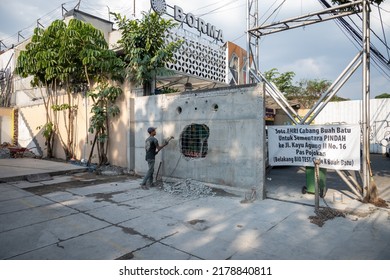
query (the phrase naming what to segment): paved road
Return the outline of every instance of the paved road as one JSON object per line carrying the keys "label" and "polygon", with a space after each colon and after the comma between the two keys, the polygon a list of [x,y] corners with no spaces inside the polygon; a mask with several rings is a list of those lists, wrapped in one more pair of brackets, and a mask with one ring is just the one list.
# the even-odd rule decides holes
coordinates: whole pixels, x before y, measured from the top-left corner
{"label": "paved road", "polygon": [[[357,201],[331,171],[327,173],[327,182],[329,190],[320,205],[339,210],[338,214],[346,214],[326,221],[321,227],[315,219],[313,194],[301,194],[302,184],[305,184],[305,177],[300,168],[280,168],[271,170],[267,176],[268,199],[249,202],[242,196],[227,195],[221,192],[214,196],[198,197],[183,197],[155,188],[146,191],[139,188],[140,178],[119,176],[109,181],[99,180],[79,170],[72,170],[65,174],[52,176],[51,180],[32,182],[21,180],[0,183],[0,258],[4,260],[69,260],[110,260],[117,259],[150,260],[297,260],[307,259],[328,260],[390,260],[390,210]],[[389,159],[375,155],[373,162],[375,176],[381,195],[389,202],[390,178]],[[343,201],[333,201],[333,193],[343,193]],[[63,164],[57,167],[66,171],[70,164]],[[0,159],[0,166],[8,163]],[[34,169],[41,168],[34,161]]]}

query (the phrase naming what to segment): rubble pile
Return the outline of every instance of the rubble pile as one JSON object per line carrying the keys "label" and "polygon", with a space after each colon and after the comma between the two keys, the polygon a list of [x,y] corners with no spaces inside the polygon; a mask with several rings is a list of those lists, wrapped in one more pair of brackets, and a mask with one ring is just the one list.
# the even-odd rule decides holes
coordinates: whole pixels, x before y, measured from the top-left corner
{"label": "rubble pile", "polygon": [[322,227],[327,220],[330,220],[336,217],[341,217],[345,218],[345,214],[341,211],[334,209],[328,208],[324,208],[317,211],[315,211],[316,216],[310,216],[309,218],[311,223],[316,224],[320,227]]}
{"label": "rubble pile", "polygon": [[8,148],[2,148],[1,146],[0,151],[0,159],[10,158],[11,156],[10,157],[10,152]]}
{"label": "rubble pile", "polygon": [[18,145],[14,145],[7,142],[3,142],[0,146],[0,159],[11,158],[25,157],[36,158],[36,155],[27,148],[22,147]]}
{"label": "rubble pile", "polygon": [[9,143],[5,142],[1,144],[0,145],[0,159],[10,158],[11,156],[10,151],[8,147],[12,146]]}
{"label": "rubble pile", "polygon": [[198,198],[210,196],[214,196],[216,193],[212,191],[212,189],[204,184],[200,182],[190,179],[185,179],[187,180],[176,182],[178,183],[168,183],[164,182],[163,186],[163,190],[171,194],[175,195],[179,195],[186,198]]}

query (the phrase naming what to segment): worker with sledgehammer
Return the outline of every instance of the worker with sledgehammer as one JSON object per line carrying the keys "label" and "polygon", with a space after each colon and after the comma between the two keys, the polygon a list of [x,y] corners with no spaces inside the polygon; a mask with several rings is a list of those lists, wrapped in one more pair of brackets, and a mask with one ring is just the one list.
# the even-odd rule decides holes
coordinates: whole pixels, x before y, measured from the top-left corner
{"label": "worker with sledgehammer", "polygon": [[145,150],[146,152],[145,159],[148,163],[148,170],[141,184],[141,188],[146,190],[153,186],[153,177],[155,161],[155,157],[158,152],[166,146],[167,146],[169,142],[174,137],[171,137],[167,140],[165,142],[162,146],[160,146],[158,141],[155,137],[157,128],[153,127],[149,127],[147,130],[148,134],[149,132],[149,136],[145,141]]}

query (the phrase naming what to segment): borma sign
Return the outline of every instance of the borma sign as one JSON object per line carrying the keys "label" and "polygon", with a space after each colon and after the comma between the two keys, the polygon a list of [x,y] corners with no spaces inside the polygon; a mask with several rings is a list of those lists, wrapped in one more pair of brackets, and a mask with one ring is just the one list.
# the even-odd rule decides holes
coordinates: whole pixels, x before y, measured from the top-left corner
{"label": "borma sign", "polygon": [[[166,14],[174,18],[178,22],[187,24],[191,28],[197,29],[201,33],[206,35],[224,43],[223,32],[221,29],[217,29],[213,24],[207,23],[201,18],[197,18],[194,14],[190,13],[184,13],[183,9],[176,5],[173,8],[165,3],[165,0],[151,0],[151,6],[154,11],[159,14]],[[173,15],[167,12],[167,6],[173,9]]]}

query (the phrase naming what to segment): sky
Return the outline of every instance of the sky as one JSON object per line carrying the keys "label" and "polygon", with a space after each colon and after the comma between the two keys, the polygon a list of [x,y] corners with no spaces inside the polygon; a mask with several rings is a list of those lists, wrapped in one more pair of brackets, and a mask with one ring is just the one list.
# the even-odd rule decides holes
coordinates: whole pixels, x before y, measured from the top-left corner
{"label": "sky", "polygon": [[[275,68],[281,73],[291,71],[295,73],[294,82],[297,83],[302,80],[309,79],[327,80],[333,82],[344,70],[360,50],[338,26],[334,21],[325,21],[317,24],[268,35],[260,38],[260,46],[259,69],[263,72]],[[0,0],[0,40],[7,46],[18,39],[27,38],[31,35],[38,22],[44,26],[49,25],[51,21],[57,18],[61,18],[61,4],[68,10],[76,6],[79,1],[56,0]],[[247,0],[199,0],[195,1],[181,0],[165,0],[166,4],[170,6],[176,5],[182,8],[185,13],[192,13],[215,26],[223,31],[225,41],[231,41],[246,49],[246,36]],[[318,0],[259,0],[259,20],[260,24],[275,22],[323,10]],[[150,0],[81,0],[80,10],[108,19],[109,11],[124,14],[131,18],[135,11],[136,16],[140,17],[142,11],[150,11]],[[372,42],[385,58],[390,61],[389,51],[377,36],[390,47],[390,0],[385,0],[382,4],[380,14],[377,7],[373,6],[371,16],[371,27],[375,34],[371,34]],[[390,93],[390,71],[388,67],[384,75],[379,67],[371,62],[371,98],[383,93]],[[354,100],[362,99],[362,73],[360,67],[336,95]],[[361,22],[356,16],[352,17],[360,28]]]}

